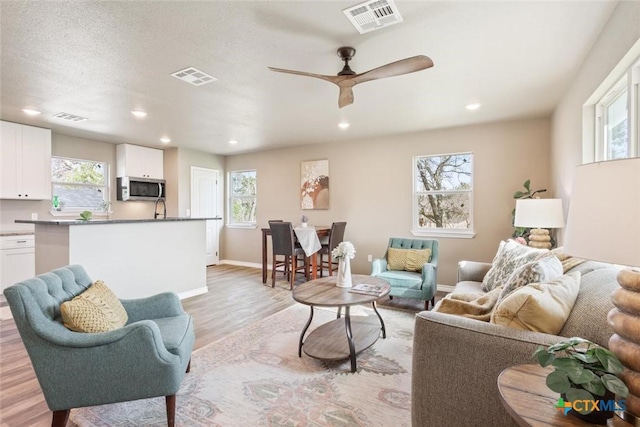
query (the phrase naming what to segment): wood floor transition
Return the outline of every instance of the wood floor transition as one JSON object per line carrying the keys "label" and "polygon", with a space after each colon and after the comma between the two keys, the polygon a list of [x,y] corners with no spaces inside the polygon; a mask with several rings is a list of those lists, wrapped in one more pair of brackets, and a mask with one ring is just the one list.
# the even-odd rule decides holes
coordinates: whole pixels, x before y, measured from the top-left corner
{"label": "wood floor transition", "polygon": [[[196,338],[195,350],[216,341],[243,327],[267,317],[296,303],[292,300],[288,282],[282,276],[277,279],[275,288],[271,288],[269,279],[267,286],[261,283],[261,269],[226,265],[220,265],[207,268],[207,279],[208,293],[183,300],[184,309],[194,317],[196,328]],[[51,425],[51,414],[45,402],[32,367],[13,320],[0,320],[0,427],[45,427]],[[415,311],[422,310],[423,305],[422,301],[395,298],[391,301],[384,297],[380,305]]]}

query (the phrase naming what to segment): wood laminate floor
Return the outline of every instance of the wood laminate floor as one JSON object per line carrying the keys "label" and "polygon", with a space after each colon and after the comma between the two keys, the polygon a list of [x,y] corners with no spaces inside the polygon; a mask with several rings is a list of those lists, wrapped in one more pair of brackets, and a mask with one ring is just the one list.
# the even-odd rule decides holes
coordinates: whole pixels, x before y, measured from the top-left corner
{"label": "wood laminate floor", "polygon": [[[185,310],[194,317],[196,333],[195,350],[216,341],[243,327],[267,317],[296,303],[292,300],[288,282],[279,274],[275,289],[271,288],[269,279],[267,285],[261,283],[261,269],[226,265],[207,267],[207,279],[208,293],[187,299],[182,301]],[[13,320],[1,320],[0,325],[0,427],[16,427],[49,426],[51,422],[51,414],[45,402],[34,372]],[[381,301],[381,305],[415,311],[423,310],[422,301],[394,298],[392,302],[386,298]]]}

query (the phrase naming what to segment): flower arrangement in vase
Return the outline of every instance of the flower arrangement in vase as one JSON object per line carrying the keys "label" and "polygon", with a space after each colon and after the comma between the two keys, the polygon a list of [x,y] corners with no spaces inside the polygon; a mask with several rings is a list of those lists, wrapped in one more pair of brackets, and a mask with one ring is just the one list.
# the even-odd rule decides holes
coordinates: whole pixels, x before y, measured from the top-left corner
{"label": "flower arrangement in vase", "polygon": [[308,220],[307,216],[303,215],[302,214],[301,222],[301,226],[303,227],[307,227],[308,221]]}
{"label": "flower arrangement in vase", "polygon": [[352,286],[350,266],[350,260],[355,257],[356,250],[352,243],[347,241],[343,241],[336,246],[332,251],[331,255],[333,259],[338,259],[339,264],[336,287],[343,287],[347,288]]}

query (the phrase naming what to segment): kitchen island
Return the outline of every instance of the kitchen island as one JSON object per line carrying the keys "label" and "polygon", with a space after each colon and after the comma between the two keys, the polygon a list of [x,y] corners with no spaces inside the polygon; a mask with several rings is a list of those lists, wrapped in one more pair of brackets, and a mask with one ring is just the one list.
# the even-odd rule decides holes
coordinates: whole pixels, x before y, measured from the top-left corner
{"label": "kitchen island", "polygon": [[72,264],[81,264],[93,280],[103,280],[119,298],[140,298],[168,291],[177,293],[182,299],[207,292],[206,279],[206,236],[205,221],[220,218],[167,218],[163,219],[121,220],[16,220],[17,223],[35,224],[35,250],[36,274],[42,274],[56,268]]}

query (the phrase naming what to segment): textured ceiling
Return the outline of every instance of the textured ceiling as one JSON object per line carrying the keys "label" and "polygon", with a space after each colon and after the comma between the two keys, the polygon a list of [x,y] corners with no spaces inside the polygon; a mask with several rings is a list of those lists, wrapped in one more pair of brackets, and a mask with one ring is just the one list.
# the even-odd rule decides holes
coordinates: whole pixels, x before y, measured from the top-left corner
{"label": "textured ceiling", "polygon": [[[58,133],[103,141],[162,147],[160,136],[170,136],[172,145],[223,155],[291,146],[348,140],[498,120],[550,115],[616,5],[614,1],[427,1],[395,2],[405,22],[360,36],[341,11],[359,1],[188,1],[84,2],[4,1],[0,3],[1,33],[1,119],[51,128]],[[335,49],[347,45],[358,49],[350,67],[359,73],[409,56],[428,55],[436,66],[416,73],[364,83],[354,88],[355,104],[338,109],[338,87],[322,80],[268,71],[268,66],[335,75],[342,66]],[[217,81],[198,87],[180,81],[169,74],[190,66],[215,76]],[[82,123],[69,123],[52,117],[59,111],[90,118]],[[43,111],[39,116],[29,117],[20,112],[23,107]],[[482,102],[482,108],[471,113],[463,107],[470,102]],[[136,119],[129,111],[139,109],[149,112],[145,119]],[[342,131],[336,126],[342,119],[352,123],[350,128]]]}

